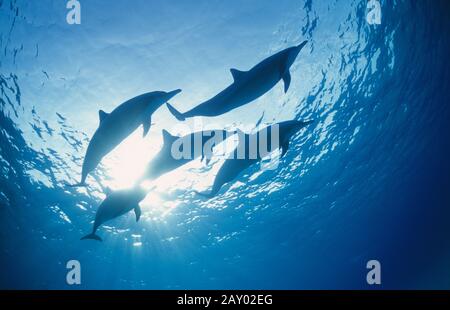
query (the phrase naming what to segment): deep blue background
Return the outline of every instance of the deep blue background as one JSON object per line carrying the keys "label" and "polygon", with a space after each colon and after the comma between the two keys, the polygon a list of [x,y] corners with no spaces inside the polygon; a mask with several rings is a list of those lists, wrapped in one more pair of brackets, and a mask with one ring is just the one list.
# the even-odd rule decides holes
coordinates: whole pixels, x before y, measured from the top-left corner
{"label": "deep blue background", "polygon": [[[450,288],[450,115],[448,92],[450,84],[450,13],[448,1],[382,1],[382,25],[366,24],[366,1],[263,1],[259,0],[205,1],[82,1],[82,25],[66,25],[64,1],[23,1],[0,0],[0,84],[1,90],[0,113],[0,288],[110,288],[136,289],[147,288],[289,288],[374,289],[365,283],[367,260],[376,259],[382,263],[382,288]],[[198,163],[161,181],[145,203],[143,219],[136,225],[131,214],[116,220],[99,231],[104,243],[78,240],[89,230],[96,210],[103,197],[97,181],[90,177],[88,190],[66,188],[64,184],[79,179],[81,161],[89,138],[97,127],[97,109],[110,110],[118,104],[144,91],[184,89],[171,103],[183,111],[212,96],[232,81],[228,68],[247,69],[278,50],[297,44],[307,38],[309,42],[292,68],[292,86],[286,95],[280,85],[253,103],[218,118],[202,120],[207,124],[238,125],[255,124],[264,111],[264,124],[295,118],[315,118],[317,123],[297,136],[278,170],[261,172],[254,166],[231,188],[227,185],[218,197],[208,202],[195,198],[190,190],[209,187],[220,162],[211,170]],[[99,182],[117,189],[133,181],[127,169],[139,171],[158,149],[161,128],[173,129],[177,121],[162,107],[147,139],[141,140],[141,130],[95,173]],[[82,266],[82,286],[72,287],[65,282],[67,260],[78,259]]]}

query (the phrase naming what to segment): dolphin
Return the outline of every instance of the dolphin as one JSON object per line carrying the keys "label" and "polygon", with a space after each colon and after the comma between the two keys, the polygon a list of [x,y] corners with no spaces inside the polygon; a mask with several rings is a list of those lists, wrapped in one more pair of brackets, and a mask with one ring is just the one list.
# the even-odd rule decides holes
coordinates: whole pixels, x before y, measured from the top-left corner
{"label": "dolphin", "polygon": [[284,91],[287,92],[291,81],[290,68],[302,48],[306,45],[307,41],[305,41],[300,44],[281,51],[265,59],[248,71],[242,71],[235,69],[230,69],[234,81],[228,87],[212,98],[202,103],[185,113],[181,113],[168,103],[167,105],[170,112],[180,121],[196,116],[204,116],[211,117],[223,114],[248,103],[260,97],[271,89],[282,79],[284,83]]}
{"label": "dolphin", "polygon": [[[220,168],[215,178],[211,191],[208,193],[195,192],[201,196],[212,198],[217,194],[223,185],[232,181],[240,175],[245,170],[254,164],[261,161],[263,159],[259,151],[255,156],[250,156],[250,142],[252,138],[256,139],[258,145],[263,142],[261,140],[263,131],[269,132],[274,129],[272,125],[262,129],[256,133],[250,135],[241,132],[239,135],[239,144],[234,151],[233,157],[226,159],[224,163]],[[290,138],[301,129],[314,121],[311,120],[305,121],[290,120],[276,124],[278,126],[278,136],[279,142],[277,146],[281,149],[281,158],[283,158],[288,150]],[[242,144],[245,144],[245,156],[238,157],[237,151]],[[268,150],[275,151],[272,146],[271,135],[267,133],[268,146],[269,146]]]}
{"label": "dolphin", "polygon": [[145,197],[148,193],[146,191],[138,187],[124,190],[120,190],[108,193],[106,198],[100,205],[96,214],[92,232],[89,234],[81,238],[81,240],[88,239],[92,239],[102,241],[102,240],[96,233],[97,229],[104,223],[115,218],[125,214],[132,210],[134,210],[136,217],[136,221],[138,221],[141,215],[141,210],[139,204]]}
{"label": "dolphin", "polygon": [[233,134],[235,132],[228,132],[225,130],[210,130],[194,132],[181,137],[170,134],[167,130],[163,129],[162,131],[163,137],[163,145],[161,149],[151,162],[149,163],[141,180],[148,179],[155,179],[185,164],[202,156],[202,161],[205,157],[207,164],[211,158],[213,147],[220,143]]}
{"label": "dolphin", "polygon": [[105,155],[111,151],[142,124],[143,126],[143,136],[145,137],[150,128],[152,115],[161,105],[165,103],[181,91],[179,88],[170,92],[158,91],[146,93],[131,99],[121,104],[110,113],[107,113],[102,110],[99,111],[100,124],[89,143],[82,167],[81,182],[71,186],[85,186],[85,182],[88,174],[95,169]]}

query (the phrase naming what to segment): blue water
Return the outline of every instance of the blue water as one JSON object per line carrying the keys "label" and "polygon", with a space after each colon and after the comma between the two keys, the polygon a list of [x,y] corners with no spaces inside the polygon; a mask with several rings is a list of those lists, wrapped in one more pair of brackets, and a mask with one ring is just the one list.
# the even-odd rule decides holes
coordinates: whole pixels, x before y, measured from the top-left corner
{"label": "blue water", "polygon": [[[0,287],[36,289],[200,289],[211,288],[303,289],[450,288],[450,112],[448,94],[450,83],[450,9],[447,1],[381,1],[381,25],[369,25],[366,20],[366,1],[264,0],[145,1],[141,0],[81,1],[81,25],[66,24],[66,1],[0,0],[0,242]],[[148,91],[184,89],[171,103],[184,112],[231,84],[230,67],[246,70],[269,55],[309,39],[291,70],[292,84],[286,95],[282,83],[254,102],[217,118],[202,119],[203,123],[224,126],[252,126],[263,115],[263,124],[292,119],[316,119],[316,123],[296,136],[277,170],[262,170],[253,166],[232,185],[225,186],[217,197],[208,201],[197,198],[192,191],[209,189],[221,162],[216,160],[210,168],[197,161],[162,178],[142,204],[143,216],[137,224],[132,213],[114,220],[98,231],[104,242],[78,240],[90,231],[97,207],[105,197],[103,188],[128,188],[161,146],[161,128],[174,132],[179,124],[163,105],[154,116],[150,135],[142,139],[142,127],[107,157],[88,181],[88,188],[68,188],[64,184],[78,182],[87,143],[98,125],[98,109],[109,111],[127,99]],[[366,263],[373,258],[381,262],[382,286],[369,286],[366,282]],[[66,262],[73,259],[81,263],[82,285],[69,286],[66,282]]]}

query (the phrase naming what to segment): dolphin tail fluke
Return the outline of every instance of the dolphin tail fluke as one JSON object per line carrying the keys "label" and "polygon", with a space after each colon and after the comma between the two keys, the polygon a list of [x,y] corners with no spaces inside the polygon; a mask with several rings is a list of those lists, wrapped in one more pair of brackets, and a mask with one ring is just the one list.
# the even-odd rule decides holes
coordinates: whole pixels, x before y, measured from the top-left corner
{"label": "dolphin tail fluke", "polygon": [[195,193],[200,196],[207,198],[211,198],[215,195],[214,194],[213,192],[205,193],[207,192],[201,192],[194,190]]}
{"label": "dolphin tail fluke", "polygon": [[304,41],[297,46],[297,47],[300,51],[308,42],[308,40],[306,40]]}
{"label": "dolphin tail fluke", "polygon": [[78,182],[80,183],[72,184],[67,183],[66,185],[69,187],[74,187],[72,188],[79,187],[85,187],[88,185],[84,182]]}
{"label": "dolphin tail fluke", "polygon": [[184,121],[185,119],[185,118],[182,113],[181,113],[177,110],[169,103],[167,101],[167,106],[172,115],[180,121]]}
{"label": "dolphin tail fluke", "polygon": [[87,186],[86,182],[87,176],[87,174],[84,168],[81,175],[81,181],[78,183],[74,184],[66,183],[66,186],[75,188],[76,187],[85,187]]}
{"label": "dolphin tail fluke", "polygon": [[101,242],[102,241],[101,237],[100,237],[94,233],[90,233],[92,234],[89,234],[81,238],[80,240],[84,240],[89,239],[96,240]]}

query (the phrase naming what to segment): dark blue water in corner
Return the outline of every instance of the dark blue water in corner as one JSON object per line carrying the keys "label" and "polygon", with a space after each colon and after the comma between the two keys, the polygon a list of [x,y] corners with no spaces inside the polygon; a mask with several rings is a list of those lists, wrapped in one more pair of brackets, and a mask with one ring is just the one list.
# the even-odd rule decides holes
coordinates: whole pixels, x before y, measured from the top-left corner
{"label": "dark blue water in corner", "polygon": [[[380,26],[366,23],[366,1],[256,1],[125,1],[82,1],[81,25],[67,25],[65,1],[0,0],[0,288],[48,289],[144,289],[207,288],[374,289],[366,284],[366,262],[374,258],[382,263],[382,288],[450,288],[450,113],[448,94],[450,83],[450,7],[447,1],[381,1],[382,19]],[[102,163],[86,189],[69,188],[64,185],[78,180],[85,149],[98,124],[97,110],[109,111],[127,99],[146,91],[184,89],[172,102],[183,111],[214,95],[231,82],[230,67],[246,70],[270,54],[309,39],[291,70],[292,84],[286,95],[281,84],[254,102],[222,116],[202,121],[218,124],[255,124],[264,112],[264,124],[291,119],[316,119],[314,126],[299,133],[277,170],[260,171],[253,167],[209,202],[193,196],[191,189],[204,189],[211,185],[219,161],[209,170],[197,162],[162,179],[143,204],[143,219],[136,224],[132,213],[113,221],[100,230],[104,243],[78,240],[90,230],[95,212],[104,195],[102,187],[127,188],[160,146],[161,128],[173,129],[178,123],[163,106],[154,118],[150,135],[143,140],[141,128]],[[82,267],[82,285],[73,287],[66,284],[66,261],[78,259]]]}

